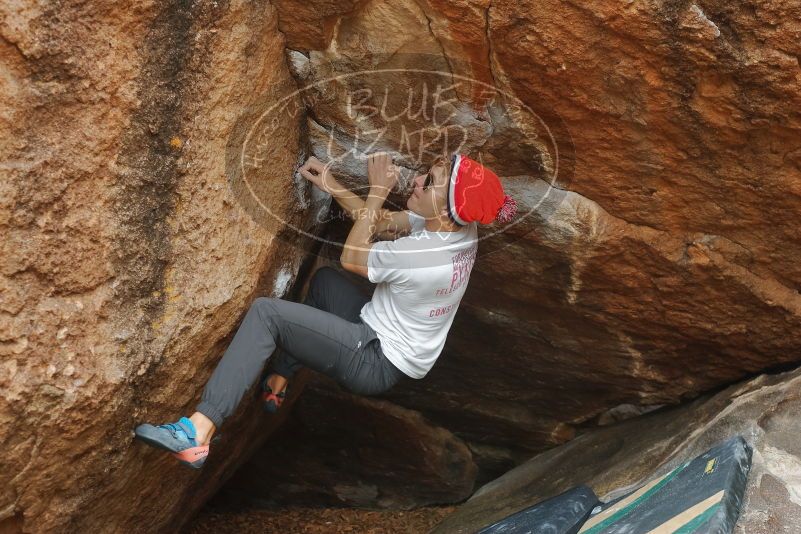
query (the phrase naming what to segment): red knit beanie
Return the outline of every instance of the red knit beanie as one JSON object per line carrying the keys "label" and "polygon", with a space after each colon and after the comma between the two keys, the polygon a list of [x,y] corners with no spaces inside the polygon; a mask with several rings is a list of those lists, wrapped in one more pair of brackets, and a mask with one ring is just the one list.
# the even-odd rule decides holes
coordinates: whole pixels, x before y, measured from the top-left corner
{"label": "red knit beanie", "polygon": [[456,223],[464,225],[474,221],[486,224],[496,221],[506,224],[512,220],[516,212],[516,201],[505,193],[498,177],[494,172],[472,159],[464,155],[457,154],[452,157],[447,201],[449,214]]}

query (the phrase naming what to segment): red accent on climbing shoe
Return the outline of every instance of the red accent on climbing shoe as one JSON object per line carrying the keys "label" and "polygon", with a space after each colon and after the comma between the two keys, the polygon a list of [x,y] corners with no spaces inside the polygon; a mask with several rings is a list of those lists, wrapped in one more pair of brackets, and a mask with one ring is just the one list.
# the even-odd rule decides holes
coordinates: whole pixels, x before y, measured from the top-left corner
{"label": "red accent on climbing shoe", "polygon": [[285,397],[284,392],[277,394],[270,392],[263,392],[263,400],[266,402],[272,400],[276,403],[276,407],[280,407]]}
{"label": "red accent on climbing shoe", "polygon": [[209,445],[204,445],[206,446],[201,446],[189,448],[179,452],[173,453],[172,452],[173,456],[179,460],[190,463],[197,461],[207,456],[209,452]]}

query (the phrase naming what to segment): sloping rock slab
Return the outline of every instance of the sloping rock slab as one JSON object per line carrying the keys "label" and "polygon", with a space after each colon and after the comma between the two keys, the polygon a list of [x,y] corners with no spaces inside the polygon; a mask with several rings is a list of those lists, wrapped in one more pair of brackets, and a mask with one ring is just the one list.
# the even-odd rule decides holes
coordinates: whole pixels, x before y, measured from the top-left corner
{"label": "sloping rock slab", "polygon": [[592,490],[585,486],[580,486],[514,514],[481,530],[478,534],[571,534],[576,533],[599,503],[598,498]]}
{"label": "sloping rock slab", "polygon": [[777,375],[764,375],[679,407],[662,410],[606,428],[589,431],[568,443],[541,454],[482,487],[464,504],[435,528],[434,533],[475,533],[488,524],[580,484],[587,484],[605,502],[613,502],[656,477],[662,476],[734,435],[742,435],[753,450],[751,465],[739,515],[733,531],[738,534],[774,534],[778,532],[797,532],[801,519],[801,445],[798,439],[801,429],[801,369]]}
{"label": "sloping rock slab", "polygon": [[605,505],[585,523],[579,532],[585,534],[633,534],[655,532],[667,532],[697,533],[714,532],[727,533],[732,532],[739,513],[751,463],[752,450],[742,437],[735,437],[715,447],[634,491]]}

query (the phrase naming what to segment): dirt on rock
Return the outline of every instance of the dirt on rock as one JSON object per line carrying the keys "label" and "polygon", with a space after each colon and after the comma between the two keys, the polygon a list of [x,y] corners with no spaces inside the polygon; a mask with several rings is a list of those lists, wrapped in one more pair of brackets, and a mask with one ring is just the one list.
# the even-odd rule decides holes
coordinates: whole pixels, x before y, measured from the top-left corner
{"label": "dirt on rock", "polygon": [[295,534],[421,534],[429,531],[445,517],[455,510],[455,507],[429,507],[408,511],[381,511],[357,509],[292,507],[279,509],[252,509],[238,510],[206,509],[185,529],[185,534],[200,534],[208,532],[226,533]]}

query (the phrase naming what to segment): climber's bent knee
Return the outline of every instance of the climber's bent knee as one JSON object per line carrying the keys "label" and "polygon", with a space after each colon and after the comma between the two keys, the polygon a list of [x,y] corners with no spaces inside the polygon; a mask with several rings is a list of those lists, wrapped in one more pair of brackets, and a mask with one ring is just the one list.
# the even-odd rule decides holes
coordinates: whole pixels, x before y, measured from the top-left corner
{"label": "climber's bent knee", "polygon": [[280,300],[269,297],[262,296],[255,298],[251,306],[257,308],[261,310],[270,312],[275,310],[275,300]]}

